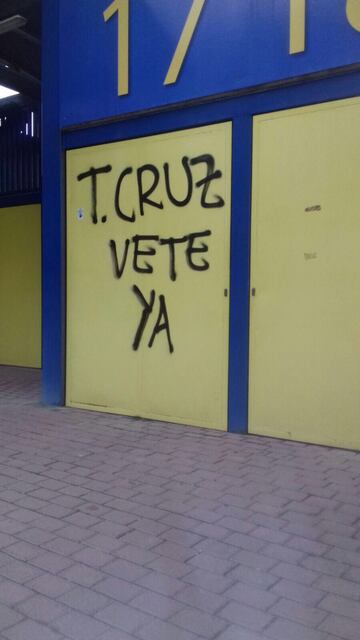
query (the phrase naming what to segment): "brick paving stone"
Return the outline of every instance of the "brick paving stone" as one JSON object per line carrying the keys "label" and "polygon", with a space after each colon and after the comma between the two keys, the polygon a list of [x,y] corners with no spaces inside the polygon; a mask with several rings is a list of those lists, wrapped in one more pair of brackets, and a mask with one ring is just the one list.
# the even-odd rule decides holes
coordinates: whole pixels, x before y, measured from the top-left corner
{"label": "brick paving stone", "polygon": [[65,607],[61,604],[51,599],[41,595],[35,595],[24,602],[18,605],[17,609],[20,613],[41,623],[49,623],[55,619],[67,613],[67,607]]}
{"label": "brick paving stone", "polygon": [[4,579],[0,581],[0,603],[3,604],[8,605],[11,607],[33,595],[33,591],[32,590],[13,581]]}
{"label": "brick paving stone", "polygon": [[189,585],[177,592],[174,596],[174,598],[185,605],[194,607],[208,613],[215,613],[220,609],[224,607],[227,602],[227,598],[223,596],[213,593],[192,585]]}
{"label": "brick paving stone", "polygon": [[248,629],[241,627],[237,625],[232,625],[226,629],[225,632],[221,633],[216,640],[264,640],[264,635],[256,632],[253,632]]}
{"label": "brick paving stone", "polygon": [[4,633],[4,629],[8,628],[15,624],[19,622],[23,619],[23,616],[18,613],[14,611],[9,607],[3,604],[0,604],[0,630]]}
{"label": "brick paving stone", "polygon": [[238,564],[234,557],[227,559],[218,558],[209,554],[204,553],[200,553],[190,558],[189,563],[191,565],[205,570],[214,572],[215,573],[224,574],[237,566]]}
{"label": "brick paving stone", "polygon": [[104,414],[41,406],[36,397],[39,371],[0,368],[0,640],[205,640],[359,640],[360,562],[360,454],[263,438],[235,435]]}
{"label": "brick paving stone", "polygon": [[32,579],[42,574],[41,570],[35,567],[31,566],[25,562],[20,561],[16,560],[12,560],[3,566],[0,566],[0,574],[2,577],[10,579],[18,583],[23,584]]}
{"label": "brick paving stone", "polygon": [[279,618],[272,623],[266,630],[266,636],[274,640],[328,640],[327,634],[319,630],[315,630],[293,622]]}
{"label": "brick paving stone", "polygon": [[267,627],[273,619],[273,617],[267,613],[253,607],[238,602],[230,601],[217,615],[230,623],[241,625],[248,628],[253,631],[260,631]]}
{"label": "brick paving stone", "polygon": [[28,587],[44,595],[55,598],[63,594],[74,587],[74,584],[60,577],[49,574],[45,574],[34,579],[27,583],[27,587]]}
{"label": "brick paving stone", "polygon": [[171,598],[163,596],[154,592],[147,591],[131,600],[131,606],[159,618],[166,620],[179,611],[185,606]]}
{"label": "brick paving stone", "polygon": [[159,620],[155,620],[138,630],[136,635],[142,640],[200,640],[200,636],[194,634],[186,630],[180,628],[171,623]]}
{"label": "brick paving stone", "polygon": [[339,615],[330,614],[325,620],[319,627],[323,632],[328,632],[335,635],[340,638],[347,640],[359,640],[359,622]]}
{"label": "brick paving stone", "polygon": [[331,613],[337,614],[360,622],[360,605],[359,600],[351,600],[348,598],[343,598],[339,596],[333,595],[329,595],[320,602],[319,608]]}
{"label": "brick paving stone", "polygon": [[73,561],[85,564],[93,568],[101,568],[113,560],[112,555],[103,551],[89,547],[85,547],[75,553],[72,556]]}
{"label": "brick paving stone", "polygon": [[74,611],[54,621],[52,625],[55,630],[64,635],[65,635],[74,640],[94,640],[109,630],[109,626],[96,619],[92,616],[88,616]]}
{"label": "brick paving stone", "polygon": [[262,589],[257,588],[248,584],[238,582],[227,590],[223,595],[224,597],[235,601],[264,611],[270,608],[280,598],[275,594]]}
{"label": "brick paving stone", "polygon": [[325,575],[322,575],[316,582],[313,586],[317,588],[334,594],[353,599],[360,599],[360,585],[352,581]]}
{"label": "brick paving stone", "polygon": [[69,607],[73,608],[87,614],[92,614],[103,608],[104,608],[110,604],[110,599],[87,588],[79,586],[59,597],[58,600]]}
{"label": "brick paving stone", "polygon": [[98,612],[96,618],[129,633],[132,633],[141,627],[150,624],[154,618],[147,614],[125,604],[119,603],[112,604]]}
{"label": "brick paving stone", "polygon": [[271,592],[276,594],[310,606],[315,606],[322,600],[325,595],[325,590],[316,589],[308,586],[285,579],[281,579],[271,588]]}
{"label": "brick paving stone", "polygon": [[143,593],[144,589],[124,580],[113,577],[108,577],[94,586],[95,590],[113,599],[125,604],[137,596]]}
{"label": "brick paving stone", "polygon": [[83,586],[90,587],[96,584],[104,578],[104,574],[97,570],[80,563],[74,563],[70,568],[66,569],[59,574],[61,577],[78,584]]}
{"label": "brick paving stone", "polygon": [[173,596],[178,592],[184,587],[184,583],[178,579],[164,574],[159,572],[154,571],[142,577],[136,581],[137,584],[147,589],[149,589],[166,596]]}
{"label": "brick paving stone", "polygon": [[[324,620],[327,615],[326,611],[322,611],[321,609],[313,607],[309,607],[285,598],[281,598],[268,611],[275,616],[280,616],[301,624],[307,626],[316,627]],[[319,606],[322,607],[322,602]]]}
{"label": "brick paving stone", "polygon": [[49,629],[48,625],[43,625],[29,619],[15,625],[3,632],[4,637],[10,640],[62,640],[62,637],[57,633]]}
{"label": "brick paving stone", "polygon": [[281,578],[285,578],[290,579],[295,582],[298,582],[302,584],[311,585],[318,578],[318,574],[313,571],[294,565],[289,563],[281,562],[271,569],[271,573]]}
{"label": "brick paving stone", "polygon": [[42,550],[38,546],[25,542],[17,542],[13,544],[6,548],[6,554],[14,558],[21,560],[32,560],[30,559],[42,554]]}
{"label": "brick paving stone", "polygon": [[115,559],[101,568],[103,572],[111,575],[131,582],[136,580],[140,578],[148,573],[147,569],[127,560],[119,559]]}
{"label": "brick paving stone", "polygon": [[210,640],[214,638],[222,631],[226,628],[227,624],[225,621],[215,616],[191,607],[186,607],[171,617],[170,621],[184,629],[205,638]]}
{"label": "brick paving stone", "polygon": [[56,574],[70,567],[74,564],[74,561],[52,552],[46,551],[31,560],[31,564],[38,568],[51,573]]}
{"label": "brick paving stone", "polygon": [[321,557],[312,557],[307,557],[302,560],[301,565],[316,572],[331,575],[337,577],[343,576],[343,575],[347,569],[347,565]]}
{"label": "brick paving stone", "polygon": [[99,640],[134,640],[134,636],[131,636],[125,632],[121,631],[118,629],[112,629],[99,636]]}
{"label": "brick paving stone", "polygon": [[196,569],[184,576],[183,581],[198,586],[214,593],[222,593],[234,583],[234,579],[230,577],[226,576],[222,576],[218,574],[201,569]]}
{"label": "brick paving stone", "polygon": [[226,538],[226,542],[237,547],[247,551],[256,553],[265,547],[265,542],[246,534],[235,532],[237,533],[233,533]]}

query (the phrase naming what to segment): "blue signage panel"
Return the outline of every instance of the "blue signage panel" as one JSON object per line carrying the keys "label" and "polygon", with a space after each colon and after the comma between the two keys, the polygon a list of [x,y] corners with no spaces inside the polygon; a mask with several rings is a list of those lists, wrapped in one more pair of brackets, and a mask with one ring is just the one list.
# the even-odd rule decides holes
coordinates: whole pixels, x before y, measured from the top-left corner
{"label": "blue signage panel", "polygon": [[66,126],[259,85],[360,62],[360,12],[358,0],[113,0],[60,0],[60,109],[61,125]]}

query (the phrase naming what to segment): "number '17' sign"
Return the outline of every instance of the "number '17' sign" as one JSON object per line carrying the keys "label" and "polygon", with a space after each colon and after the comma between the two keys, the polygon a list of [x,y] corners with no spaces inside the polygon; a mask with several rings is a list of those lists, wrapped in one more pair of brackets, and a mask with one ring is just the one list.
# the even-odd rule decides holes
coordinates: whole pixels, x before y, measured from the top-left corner
{"label": "number '17' sign", "polygon": [[[114,0],[103,13],[105,23],[117,13],[118,21],[118,96],[129,94],[129,10],[130,0]],[[193,0],[191,7],[164,81],[164,85],[170,85],[176,83],[186,57],[203,9],[207,0]],[[305,52],[306,28],[306,8],[307,0],[289,0],[290,8],[289,51],[291,55]],[[353,28],[360,31],[360,0],[346,0],[346,13],[348,21]]]}

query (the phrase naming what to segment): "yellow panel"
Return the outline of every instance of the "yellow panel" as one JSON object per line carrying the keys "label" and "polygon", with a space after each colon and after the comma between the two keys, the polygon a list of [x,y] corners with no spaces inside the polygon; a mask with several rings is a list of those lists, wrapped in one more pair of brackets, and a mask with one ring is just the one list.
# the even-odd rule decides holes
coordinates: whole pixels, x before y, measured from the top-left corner
{"label": "yellow panel", "polygon": [[0,209],[0,364],[39,368],[41,364],[41,214],[39,205],[23,206]]}
{"label": "yellow panel", "polygon": [[[229,248],[231,197],[231,123],[217,125],[70,151],[67,158],[67,405],[222,429],[227,428],[227,407]],[[92,178],[81,176],[92,168],[106,167],[105,172],[96,177],[97,224],[93,223]],[[158,175],[159,184],[147,198],[158,205],[145,202],[141,216],[138,181],[145,195]],[[184,240],[174,245],[176,278],[170,266],[171,245],[158,242],[171,238]],[[173,200],[183,201],[183,206],[175,206],[166,191],[165,169],[168,173]],[[156,236],[138,241],[139,255],[135,258],[135,236]],[[143,316],[144,328],[141,339],[133,345]],[[168,318],[170,338],[165,329],[165,305]],[[152,313],[145,311],[153,296]],[[212,176],[207,186],[202,183],[208,174]],[[203,237],[188,236],[206,232]],[[115,189],[120,184],[119,199]],[[161,303],[164,313],[160,316]]]}
{"label": "yellow panel", "polygon": [[253,200],[251,286],[257,291],[251,301],[250,388],[250,432],[349,448],[360,448],[360,221],[359,217],[360,185],[358,170],[360,163],[360,100],[352,99],[256,117],[254,127]]}

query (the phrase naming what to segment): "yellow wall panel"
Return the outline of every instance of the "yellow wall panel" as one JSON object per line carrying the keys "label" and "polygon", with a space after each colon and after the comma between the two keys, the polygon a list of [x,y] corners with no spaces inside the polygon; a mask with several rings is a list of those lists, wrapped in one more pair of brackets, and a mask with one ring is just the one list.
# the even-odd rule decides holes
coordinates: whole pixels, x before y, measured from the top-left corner
{"label": "yellow wall panel", "polygon": [[41,364],[41,216],[40,205],[28,205],[24,206],[0,209],[0,364],[39,368]]}
{"label": "yellow wall panel", "polygon": [[[223,429],[227,429],[227,398],[230,212],[231,208],[231,123],[212,126],[74,150],[67,153],[67,373],[66,396],[69,405]],[[95,176],[88,173],[93,169],[102,171]]]}
{"label": "yellow wall panel", "polygon": [[256,291],[251,298],[249,429],[254,433],[343,447],[360,448],[360,221],[359,214],[360,192],[359,169],[360,163],[360,99],[352,99],[255,117],[254,133],[251,287]]}

